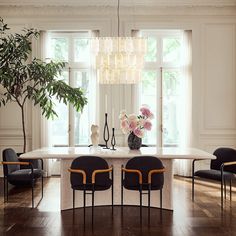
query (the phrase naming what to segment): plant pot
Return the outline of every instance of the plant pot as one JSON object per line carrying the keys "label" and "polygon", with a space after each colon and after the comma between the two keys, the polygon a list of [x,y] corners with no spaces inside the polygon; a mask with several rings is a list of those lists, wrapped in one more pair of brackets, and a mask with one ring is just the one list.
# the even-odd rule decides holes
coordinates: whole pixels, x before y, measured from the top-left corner
{"label": "plant pot", "polygon": [[140,149],[140,148],[142,144],[142,139],[138,137],[132,132],[131,132],[128,137],[128,145],[131,150],[136,150]]}

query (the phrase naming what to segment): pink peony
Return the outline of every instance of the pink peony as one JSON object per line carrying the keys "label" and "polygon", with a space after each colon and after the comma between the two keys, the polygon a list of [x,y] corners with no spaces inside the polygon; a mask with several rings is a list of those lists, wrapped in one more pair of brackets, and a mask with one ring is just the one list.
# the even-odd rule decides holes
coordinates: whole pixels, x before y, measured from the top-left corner
{"label": "pink peony", "polygon": [[130,121],[129,126],[130,130],[133,130],[131,131],[135,130],[136,126],[137,128],[137,121],[136,120],[132,120],[133,121]]}
{"label": "pink peony", "polygon": [[122,120],[126,119],[127,118],[126,111],[124,110],[122,110],[119,116],[119,119]]}
{"label": "pink peony", "polygon": [[152,123],[148,120],[146,120],[143,125],[144,129],[149,130],[151,130],[152,126]]}
{"label": "pink peony", "polygon": [[129,131],[129,125],[127,120],[122,120],[121,123],[121,128],[123,133],[128,133]]}
{"label": "pink peony", "polygon": [[141,107],[140,110],[143,116],[146,116],[148,119],[150,117],[152,113],[151,112],[149,108],[145,107]]}
{"label": "pink peony", "polygon": [[137,137],[142,138],[144,137],[144,131],[142,129],[138,128],[137,128],[133,131],[134,133]]}
{"label": "pink peony", "polygon": [[152,119],[154,118],[154,117],[153,113],[150,113],[150,116],[147,118]]}
{"label": "pink peony", "polygon": [[128,121],[126,120],[122,120],[121,123],[121,128],[125,128],[129,126],[128,123]]}
{"label": "pink peony", "polygon": [[137,116],[134,114],[130,114],[128,117],[128,118],[130,122],[134,120],[137,120]]}

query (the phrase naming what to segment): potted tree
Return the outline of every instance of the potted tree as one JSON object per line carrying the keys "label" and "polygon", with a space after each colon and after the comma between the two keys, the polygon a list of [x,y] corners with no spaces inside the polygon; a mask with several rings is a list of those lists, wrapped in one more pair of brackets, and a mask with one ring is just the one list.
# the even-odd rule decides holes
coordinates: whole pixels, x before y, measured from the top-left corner
{"label": "potted tree", "polygon": [[0,95],[0,106],[4,106],[10,102],[15,102],[20,108],[22,120],[22,127],[24,143],[23,152],[27,151],[26,150],[25,112],[26,102],[30,100],[35,105],[40,106],[43,115],[47,118],[52,118],[57,115],[54,109],[54,104],[51,99],[55,97],[65,104],[70,103],[75,107],[76,111],[81,111],[87,102],[87,100],[82,91],[81,88],[73,88],[68,85],[62,80],[57,80],[56,77],[63,69],[66,63],[62,62],[52,62],[46,63],[38,59],[34,58],[30,60],[32,48],[31,47],[31,41],[32,37],[37,38],[39,35],[39,31],[32,29],[24,29],[22,33],[7,34],[8,26],[4,22],[2,18],[0,18],[0,84],[3,88],[3,91]]}

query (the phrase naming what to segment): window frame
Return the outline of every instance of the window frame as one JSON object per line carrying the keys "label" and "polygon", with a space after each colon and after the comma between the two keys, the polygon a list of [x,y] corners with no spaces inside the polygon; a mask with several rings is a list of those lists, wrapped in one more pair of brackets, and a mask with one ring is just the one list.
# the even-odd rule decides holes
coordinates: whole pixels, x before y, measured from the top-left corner
{"label": "window frame", "polygon": [[[144,29],[140,30],[142,37],[152,37],[156,38],[156,51],[157,49],[156,57],[156,61],[152,62],[144,61],[144,67],[143,71],[156,71],[157,74],[156,79],[156,98],[157,102],[156,105],[156,109],[157,117],[153,117],[155,118],[157,123],[156,126],[156,139],[155,143],[147,143],[147,145],[152,146],[160,146],[158,147],[166,146],[175,147],[179,144],[173,145],[166,145],[162,142],[164,142],[164,129],[163,125],[164,121],[163,119],[164,115],[163,106],[163,70],[174,70],[178,69],[178,70],[182,71],[182,61],[178,64],[163,61],[163,38],[173,37],[180,38],[181,43],[181,49],[183,45],[183,31],[174,29],[175,30],[167,30],[163,29],[159,30],[152,30]],[[141,107],[141,88],[140,83],[137,87],[138,103]]]}
{"label": "window frame", "polygon": [[[93,70],[92,63],[91,50],[90,52],[90,56],[88,61],[84,62],[76,62],[75,59],[75,51],[76,53],[74,41],[76,38],[85,39],[90,39],[92,35],[92,31],[86,31],[48,31],[47,41],[47,52],[50,51],[49,47],[49,43],[52,38],[68,38],[68,59],[65,66],[64,71],[68,71],[68,82],[70,86],[74,87],[76,83],[76,77],[74,73],[76,71],[84,72],[84,71],[88,73],[88,78],[91,82],[89,84],[89,90],[93,89],[89,94],[95,94],[95,96],[87,96],[88,100],[88,104],[87,105],[89,110],[89,114],[91,114],[90,110],[96,108],[93,106],[88,106],[89,103],[93,103],[96,101],[97,91],[96,81],[95,74]],[[67,104],[68,116],[68,137],[67,144],[56,143],[52,145],[56,147],[75,146],[87,146],[87,144],[75,144],[75,115],[76,111],[71,104]],[[92,118],[93,122],[89,122],[92,124],[97,119],[95,109],[92,113],[94,114]],[[88,124],[88,143],[90,138],[90,127]],[[49,139],[53,138],[50,130],[49,133]],[[49,130],[52,123],[49,120]],[[50,53],[46,53],[50,56],[53,55]],[[94,101],[89,101],[93,99]],[[89,47],[90,50],[90,44]]]}

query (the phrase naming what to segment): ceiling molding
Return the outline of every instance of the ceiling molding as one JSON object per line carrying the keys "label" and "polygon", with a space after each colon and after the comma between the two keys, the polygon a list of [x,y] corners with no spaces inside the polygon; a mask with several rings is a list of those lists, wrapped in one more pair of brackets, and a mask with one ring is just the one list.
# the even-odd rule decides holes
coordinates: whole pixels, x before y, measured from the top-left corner
{"label": "ceiling molding", "polygon": [[[26,6],[2,6],[0,9],[0,14],[3,18],[6,17],[27,18],[28,17],[39,18],[44,17],[48,18],[53,17],[81,18],[95,18],[99,16],[100,18],[113,17],[116,12],[114,7],[101,8],[101,7],[64,7],[60,6],[54,7],[52,6],[48,7],[44,6],[40,7]],[[188,6],[180,7],[147,7],[139,7],[135,8],[135,10],[130,7],[126,7],[122,9],[121,13],[121,17],[129,16],[133,15],[142,16],[170,16],[209,16],[236,16],[236,7],[209,7],[204,6],[198,7],[192,7]]]}
{"label": "ceiling molding", "polygon": [[[92,7],[101,6],[106,7],[113,6],[117,6],[117,0],[85,0],[87,1],[81,0],[40,0],[41,1],[35,0],[1,0],[0,3],[1,6],[85,6]],[[140,0],[120,0],[120,5],[123,6],[164,6],[192,6],[190,7],[197,6],[214,6],[218,7],[231,6],[236,6],[236,0],[144,0],[146,1]]]}

